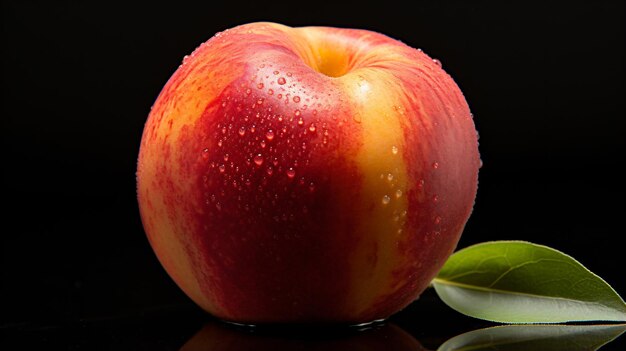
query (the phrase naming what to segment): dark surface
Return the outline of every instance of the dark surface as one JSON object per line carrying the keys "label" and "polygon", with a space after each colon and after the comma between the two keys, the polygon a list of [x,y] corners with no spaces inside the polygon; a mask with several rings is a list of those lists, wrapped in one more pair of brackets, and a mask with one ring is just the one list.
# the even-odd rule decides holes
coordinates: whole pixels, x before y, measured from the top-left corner
{"label": "dark surface", "polygon": [[[62,2],[46,4],[2,2],[2,146],[3,216],[0,300],[0,332],[32,342],[56,342],[69,348],[88,348],[179,347],[208,319],[182,294],[160,267],[145,238],[137,210],[134,175],[141,132],[151,104],[184,55],[218,31],[246,22],[269,20],[295,26],[314,24],[369,29],[387,34],[440,59],[466,95],[480,133],[480,149],[484,163],[476,205],[459,247],[488,240],[519,239],[545,244],[568,253],[609,282],[621,295],[626,295],[624,274],[623,223],[626,214],[624,160],[624,1],[569,2],[532,5],[527,2],[423,2],[415,10],[384,2],[368,5],[358,2],[328,5],[267,2],[204,4],[196,6]],[[482,324],[420,300],[396,318],[404,318],[398,324],[421,340],[441,340]]]}

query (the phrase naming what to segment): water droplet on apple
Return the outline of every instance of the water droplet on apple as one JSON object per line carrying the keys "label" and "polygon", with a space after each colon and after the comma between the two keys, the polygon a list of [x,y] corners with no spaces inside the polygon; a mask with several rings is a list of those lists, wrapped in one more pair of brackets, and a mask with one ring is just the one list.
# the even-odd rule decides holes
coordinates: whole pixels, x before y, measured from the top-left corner
{"label": "water droplet on apple", "polygon": [[277,82],[279,85],[283,85],[287,83],[286,82],[285,78],[281,77],[277,80]]}
{"label": "water droplet on apple", "polygon": [[264,100],[263,98],[259,98],[257,101],[258,106],[259,105],[262,105],[264,101]]}
{"label": "water droplet on apple", "polygon": [[271,141],[271,139],[272,141],[275,135],[273,131],[273,129],[272,131],[271,129],[266,132],[266,136],[267,140]]}
{"label": "water droplet on apple", "polygon": [[387,180],[390,181],[392,181],[394,177],[395,176],[391,173],[390,172],[387,176]]}
{"label": "water droplet on apple", "polygon": [[262,154],[257,154],[254,158],[254,163],[259,166],[263,164],[264,158],[263,160]]}
{"label": "water droplet on apple", "polygon": [[258,83],[257,86],[258,89],[263,89],[264,85],[263,83]]}
{"label": "water droplet on apple", "polygon": [[301,100],[302,99],[298,96],[294,96],[293,99],[293,100],[295,103],[299,103]]}
{"label": "water droplet on apple", "polygon": [[304,124],[304,120],[301,118],[299,118],[297,122],[298,125],[301,126]]}
{"label": "water droplet on apple", "polygon": [[438,202],[439,198],[437,195],[434,195],[432,198],[433,202]]}
{"label": "water droplet on apple", "polygon": [[274,90],[272,89],[268,89],[268,93],[269,95],[273,95],[274,94]]}
{"label": "water droplet on apple", "polygon": [[266,170],[266,173],[271,176],[273,174],[273,170],[272,166],[268,166]]}
{"label": "water droplet on apple", "polygon": [[266,147],[266,143],[265,140],[261,140],[260,144],[261,148],[265,148]]}
{"label": "water droplet on apple", "polygon": [[274,76],[275,75],[278,75],[280,72],[277,70],[273,71]]}
{"label": "water droplet on apple", "polygon": [[395,194],[396,198],[400,198],[401,197],[403,193],[402,190],[398,189],[399,190],[396,190]]}
{"label": "water droplet on apple", "polygon": [[433,59],[433,61],[437,66],[442,67],[442,65],[441,61],[437,59]]}
{"label": "water droplet on apple", "polygon": [[238,133],[240,136],[244,136],[246,131],[245,128],[246,127],[241,127],[238,132]]}
{"label": "water droplet on apple", "polygon": [[309,186],[309,190],[310,192],[314,192],[315,190],[315,186],[314,182],[310,182]]}
{"label": "water droplet on apple", "polygon": [[298,109],[297,108],[294,112],[294,115],[297,117],[301,115],[301,111]]}
{"label": "water droplet on apple", "polygon": [[396,146],[392,146],[392,149],[391,150],[394,155],[398,153],[398,148]]}
{"label": "water droplet on apple", "polygon": [[391,200],[390,196],[386,195],[384,195],[382,199],[382,204],[385,205],[389,204]]}
{"label": "water droplet on apple", "polygon": [[245,92],[246,95],[250,95],[251,93],[251,89],[247,88]]}
{"label": "water droplet on apple", "polygon": [[292,167],[290,167],[286,172],[287,176],[292,179],[293,178],[294,178],[296,173],[294,168]]}
{"label": "water droplet on apple", "polygon": [[224,157],[224,161],[228,161],[229,158],[229,154],[227,152],[225,155],[224,153],[223,159]]}
{"label": "water droplet on apple", "polygon": [[202,152],[202,154],[201,154],[203,159],[208,159],[209,156],[208,152],[209,154],[209,150],[208,148],[204,148]]}
{"label": "water droplet on apple", "polygon": [[219,170],[220,173],[224,173],[225,171],[225,165],[223,164],[221,164],[218,166]]}
{"label": "water droplet on apple", "polygon": [[433,168],[436,169],[439,167],[439,163],[438,162],[434,162],[432,165]]}
{"label": "water droplet on apple", "polygon": [[314,123],[311,123],[310,127],[309,125],[309,130],[310,132],[314,132],[316,131],[316,127]]}
{"label": "water droplet on apple", "polygon": [[435,224],[439,224],[441,222],[441,218],[440,216],[436,216],[434,222]]}

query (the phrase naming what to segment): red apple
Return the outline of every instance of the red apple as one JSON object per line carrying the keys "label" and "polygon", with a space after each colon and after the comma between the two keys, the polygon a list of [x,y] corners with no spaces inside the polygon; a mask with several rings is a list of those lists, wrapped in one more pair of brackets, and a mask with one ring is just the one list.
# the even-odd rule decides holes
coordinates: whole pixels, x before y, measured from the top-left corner
{"label": "red apple", "polygon": [[363,30],[316,27],[293,28],[271,23],[252,23],[219,33],[187,56],[160,93],[146,123],[141,144],[137,176],[139,205],[145,231],[159,260],[176,283],[197,304],[219,318],[244,323],[293,322],[325,322],[358,323],[387,318],[417,298],[452,253],[471,212],[477,188],[479,157],[476,132],[469,108],[459,88],[436,60],[387,36]]}

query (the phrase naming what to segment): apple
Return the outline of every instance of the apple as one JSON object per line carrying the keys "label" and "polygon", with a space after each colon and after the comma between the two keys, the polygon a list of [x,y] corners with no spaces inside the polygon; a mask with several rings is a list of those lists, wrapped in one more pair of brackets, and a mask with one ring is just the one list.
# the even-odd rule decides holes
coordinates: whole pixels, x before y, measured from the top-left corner
{"label": "apple", "polygon": [[251,23],[219,33],[188,55],[158,96],[145,125],[139,155],[137,176],[139,209],[147,237],[163,267],[184,292],[201,307],[220,319],[242,323],[361,323],[387,318],[416,299],[453,252],[474,205],[480,161],[476,132],[470,110],[459,88],[436,60],[396,40],[372,31],[321,27],[292,28],[274,23]]}

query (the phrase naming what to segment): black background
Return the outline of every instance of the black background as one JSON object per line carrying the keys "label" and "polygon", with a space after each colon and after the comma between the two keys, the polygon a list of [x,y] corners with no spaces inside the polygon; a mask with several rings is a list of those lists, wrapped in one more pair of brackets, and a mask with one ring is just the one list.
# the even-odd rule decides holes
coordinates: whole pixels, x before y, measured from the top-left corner
{"label": "black background", "polygon": [[625,186],[624,178],[624,1],[575,1],[551,3],[460,1],[442,3],[433,1],[421,2],[412,8],[382,0],[369,4],[359,1],[340,3],[257,1],[204,2],[200,5],[147,3],[143,5],[69,1],[41,4],[13,1],[2,3],[2,203],[2,275],[0,301],[0,324],[6,327],[29,324],[41,325],[116,318],[179,306],[197,311],[161,268],[147,243],[139,218],[135,192],[135,167],[143,124],[160,89],[188,53],[218,31],[243,23],[266,20],[293,26],[314,25],[361,28],[381,32],[440,59],[466,95],[480,133],[480,151],[484,162],[476,205],[459,247],[488,240],[519,239],[545,244],[568,253],[609,282],[621,295],[626,296],[624,253]]}

